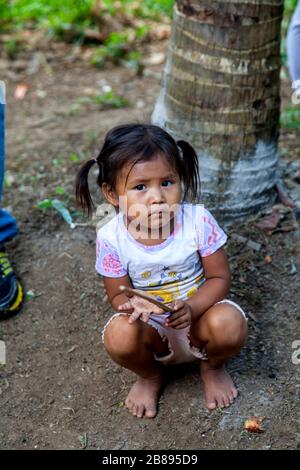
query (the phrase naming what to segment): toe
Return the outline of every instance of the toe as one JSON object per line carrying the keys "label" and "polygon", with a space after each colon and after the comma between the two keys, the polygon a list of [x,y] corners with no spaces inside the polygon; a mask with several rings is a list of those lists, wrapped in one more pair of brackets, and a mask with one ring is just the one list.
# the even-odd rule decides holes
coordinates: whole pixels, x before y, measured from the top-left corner
{"label": "toe", "polygon": [[223,408],[226,406],[226,399],[225,395],[221,394],[217,397],[217,403],[218,407]]}
{"label": "toe", "polygon": [[216,406],[216,401],[214,400],[210,400],[212,401],[208,401],[207,400],[206,405],[209,411],[211,411],[215,409],[217,405]]}
{"label": "toe", "polygon": [[224,395],[223,398],[223,403],[225,407],[229,407],[230,405],[230,401],[228,396],[226,395]]}
{"label": "toe", "polygon": [[137,416],[138,418],[142,418],[144,413],[144,409],[145,409],[143,405],[141,405],[137,407]]}
{"label": "toe", "polygon": [[131,400],[128,398],[126,398],[125,403],[126,406],[129,410],[131,407]]}
{"label": "toe", "polygon": [[233,393],[231,389],[229,395],[229,400],[231,404],[234,402],[235,398]]}
{"label": "toe", "polygon": [[128,408],[131,413],[135,412],[134,411],[134,404],[132,403],[131,402]]}
{"label": "toe", "polygon": [[237,398],[238,393],[236,388],[234,386],[231,390],[232,394],[234,399]]}
{"label": "toe", "polygon": [[148,418],[152,418],[156,416],[157,412],[155,405],[152,405],[146,408],[145,416]]}

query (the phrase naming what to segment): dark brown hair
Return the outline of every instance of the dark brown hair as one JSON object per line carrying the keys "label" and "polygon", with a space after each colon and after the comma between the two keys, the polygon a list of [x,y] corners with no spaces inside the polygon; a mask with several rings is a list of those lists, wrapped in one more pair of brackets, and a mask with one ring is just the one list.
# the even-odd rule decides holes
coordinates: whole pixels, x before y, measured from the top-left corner
{"label": "dark brown hair", "polygon": [[99,172],[97,180],[99,187],[105,182],[115,189],[118,176],[122,168],[129,163],[135,164],[156,158],[158,154],[163,154],[171,166],[177,171],[184,188],[183,200],[195,200],[198,196],[199,182],[198,159],[195,151],[189,143],[183,140],[175,141],[170,134],[158,126],[149,124],[124,124],[113,128],[107,133],[101,150],[98,155],[97,159],[91,159],[81,165],[76,178],[76,200],[90,214],[94,205],[90,193],[88,185],[88,173],[93,164],[97,162],[99,167]]}

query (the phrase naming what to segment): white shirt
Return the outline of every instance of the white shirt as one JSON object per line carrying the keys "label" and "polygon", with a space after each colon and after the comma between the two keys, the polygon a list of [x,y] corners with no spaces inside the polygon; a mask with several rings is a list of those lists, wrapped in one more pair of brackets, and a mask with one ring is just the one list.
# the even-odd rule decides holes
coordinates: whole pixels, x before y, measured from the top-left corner
{"label": "white shirt", "polygon": [[96,246],[96,271],[103,276],[118,278],[127,274],[131,280],[133,287],[146,291],[164,303],[168,303],[178,299],[185,300],[194,294],[202,283],[205,282],[201,258],[212,254],[227,242],[227,236],[217,223],[212,214],[201,205],[191,204],[182,202],[176,215],[176,221],[173,233],[161,244],[147,246],[136,240],[127,229],[123,220],[123,212],[119,213],[98,231]]}

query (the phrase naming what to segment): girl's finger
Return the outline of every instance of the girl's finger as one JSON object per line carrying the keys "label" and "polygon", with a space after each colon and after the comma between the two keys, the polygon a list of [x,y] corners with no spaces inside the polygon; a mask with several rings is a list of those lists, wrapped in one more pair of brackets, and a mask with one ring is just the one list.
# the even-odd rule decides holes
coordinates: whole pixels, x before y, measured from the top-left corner
{"label": "girl's finger", "polygon": [[176,303],[176,302],[173,301],[167,304],[169,308],[171,308],[173,311]]}
{"label": "girl's finger", "polygon": [[168,317],[168,321],[166,322],[170,322],[170,323],[183,316],[185,314],[181,311],[177,311],[179,312],[173,313]]}
{"label": "girl's finger", "polygon": [[179,300],[175,301],[175,303],[173,309],[174,311],[178,311],[180,309],[184,306],[184,301],[180,300]]}
{"label": "girl's finger", "polygon": [[174,329],[182,329],[187,327],[191,324],[187,321],[179,325],[174,327]]}
{"label": "girl's finger", "polygon": [[120,305],[118,308],[120,310],[128,309],[132,308],[131,302],[129,300],[128,302],[124,302],[126,303]]}
{"label": "girl's finger", "polygon": [[144,314],[143,312],[142,317],[143,322],[147,323],[149,319],[150,315],[151,314],[145,313]]}
{"label": "girl's finger", "polygon": [[129,319],[129,323],[132,323],[138,319],[141,315],[141,313],[137,311],[135,311],[130,315]]}
{"label": "girl's finger", "polygon": [[188,320],[186,316],[184,316],[186,315],[182,316],[176,319],[171,321],[168,323],[166,324],[170,327],[173,327],[174,329],[174,327],[183,323],[186,323]]}
{"label": "girl's finger", "polygon": [[152,308],[151,306],[153,313],[157,314],[161,314],[165,313],[164,310],[157,306],[153,305],[152,304]]}

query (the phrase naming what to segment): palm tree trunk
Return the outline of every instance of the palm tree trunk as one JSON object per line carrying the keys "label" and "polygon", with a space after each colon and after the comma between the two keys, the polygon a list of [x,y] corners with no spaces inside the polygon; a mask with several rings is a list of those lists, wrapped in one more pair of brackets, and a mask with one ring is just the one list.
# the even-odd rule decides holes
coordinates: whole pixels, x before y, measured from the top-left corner
{"label": "palm tree trunk", "polygon": [[175,3],[171,42],[162,80],[161,92],[152,115],[152,122],[163,127],[177,139],[182,138],[188,140],[195,148],[199,156],[201,184],[201,199],[217,217],[227,220],[243,217],[267,206],[274,201],[277,176],[277,148],[280,105],[279,89],[280,81],[280,32],[284,0],[179,0]]}

